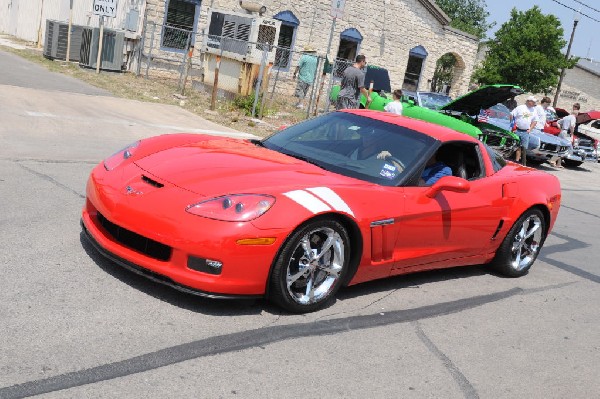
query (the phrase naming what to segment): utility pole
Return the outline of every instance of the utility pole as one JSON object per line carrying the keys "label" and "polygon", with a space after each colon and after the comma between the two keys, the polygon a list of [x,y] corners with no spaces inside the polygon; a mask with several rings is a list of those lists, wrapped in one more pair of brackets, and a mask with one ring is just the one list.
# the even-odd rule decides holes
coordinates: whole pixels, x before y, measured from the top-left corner
{"label": "utility pole", "polygon": [[[580,13],[576,12],[574,19],[573,29],[572,30],[565,58],[565,60],[569,60],[571,48],[576,28],[579,21],[579,14]],[[560,76],[553,102],[553,107],[556,107],[557,103],[559,97],[563,79],[564,79],[565,71],[566,68],[563,67]]]}

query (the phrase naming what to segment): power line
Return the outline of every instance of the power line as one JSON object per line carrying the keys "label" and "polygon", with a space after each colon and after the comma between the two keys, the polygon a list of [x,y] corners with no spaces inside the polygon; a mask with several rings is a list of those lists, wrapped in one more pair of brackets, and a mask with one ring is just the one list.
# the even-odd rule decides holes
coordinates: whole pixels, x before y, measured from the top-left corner
{"label": "power line", "polygon": [[584,16],[596,22],[600,22],[600,20],[594,18],[586,14],[582,13],[578,10],[576,10],[576,9],[566,5],[557,0],[551,0],[558,4],[563,6],[564,7],[572,10],[583,16]]}
{"label": "power line", "polygon": [[594,8],[578,0],[573,0],[576,2],[586,7],[587,7],[592,10],[600,13],[600,10]]}

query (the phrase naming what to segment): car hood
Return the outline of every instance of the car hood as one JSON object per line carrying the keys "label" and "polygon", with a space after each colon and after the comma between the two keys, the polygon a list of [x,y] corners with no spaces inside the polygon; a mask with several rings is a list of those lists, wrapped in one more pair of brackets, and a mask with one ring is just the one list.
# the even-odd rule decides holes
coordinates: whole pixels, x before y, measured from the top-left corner
{"label": "car hood", "polygon": [[489,86],[484,86],[463,96],[462,96],[440,108],[440,111],[451,111],[465,113],[472,116],[477,115],[481,109],[487,109],[514,96],[520,95],[524,92],[520,87],[513,85],[491,85]]}
{"label": "car hood", "polygon": [[330,172],[308,163],[281,153],[257,146],[248,141],[220,138],[168,149],[149,155],[136,161],[136,165],[159,180],[164,181],[199,195],[212,196],[235,193],[272,193],[300,186],[357,184],[357,180]]}
{"label": "car hood", "polygon": [[[569,140],[563,139],[553,135],[546,133],[538,131],[532,132],[532,136],[536,136],[537,140],[530,140],[530,149],[536,148],[541,143],[548,144],[552,144],[560,146],[566,146],[570,145]],[[505,119],[489,118],[487,123],[511,132],[511,127],[509,121]]]}

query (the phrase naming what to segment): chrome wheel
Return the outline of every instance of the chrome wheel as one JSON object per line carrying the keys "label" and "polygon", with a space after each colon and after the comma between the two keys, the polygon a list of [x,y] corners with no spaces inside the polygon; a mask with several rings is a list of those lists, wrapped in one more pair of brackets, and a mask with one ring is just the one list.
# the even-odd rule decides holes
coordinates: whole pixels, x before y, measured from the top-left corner
{"label": "chrome wheel", "polygon": [[542,221],[538,214],[533,213],[524,220],[514,236],[511,251],[511,259],[510,266],[516,271],[521,271],[531,266],[541,248],[544,230]]}
{"label": "chrome wheel", "polygon": [[329,227],[319,227],[309,231],[300,238],[292,252],[286,271],[286,285],[288,294],[293,301],[301,305],[308,305],[317,303],[329,296],[339,280],[345,264],[345,247],[344,240],[337,231]]}

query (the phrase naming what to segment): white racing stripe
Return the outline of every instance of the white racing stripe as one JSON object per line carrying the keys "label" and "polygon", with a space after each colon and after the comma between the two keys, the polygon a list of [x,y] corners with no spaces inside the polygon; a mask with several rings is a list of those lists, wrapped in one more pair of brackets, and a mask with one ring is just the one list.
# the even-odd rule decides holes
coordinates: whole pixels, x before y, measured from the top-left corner
{"label": "white racing stripe", "polygon": [[338,211],[342,211],[354,216],[353,212],[341,197],[331,189],[327,187],[315,187],[313,188],[307,188],[307,190],[311,192],[323,200],[328,204]]}
{"label": "white racing stripe", "polygon": [[340,196],[328,187],[315,187],[302,190],[297,190],[285,193],[284,195],[315,214],[333,209],[347,213],[354,216],[353,212]]}
{"label": "white racing stripe", "polygon": [[302,190],[296,190],[290,192],[284,193],[284,195],[310,211],[314,214],[331,210],[331,208],[326,204],[318,198],[306,191]]}

